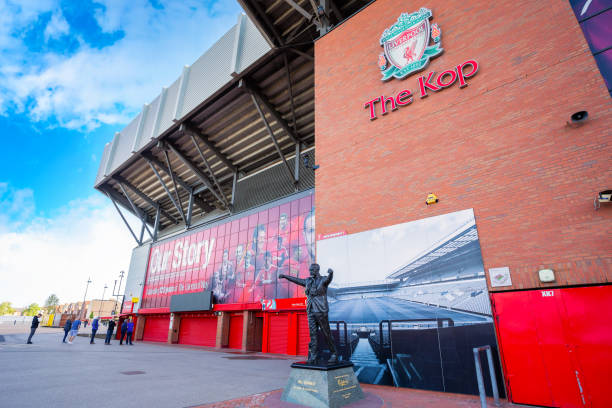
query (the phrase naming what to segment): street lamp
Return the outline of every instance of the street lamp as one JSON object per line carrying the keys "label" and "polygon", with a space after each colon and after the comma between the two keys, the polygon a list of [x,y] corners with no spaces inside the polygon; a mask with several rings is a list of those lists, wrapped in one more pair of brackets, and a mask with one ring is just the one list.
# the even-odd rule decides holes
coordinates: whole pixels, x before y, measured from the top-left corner
{"label": "street lamp", "polygon": [[101,313],[102,306],[103,304],[105,292],[108,287],[106,284],[105,284],[102,297],[102,301],[101,299],[99,310],[98,317],[100,317]]}
{"label": "street lamp", "polygon": [[93,282],[91,280],[89,276],[87,283],[85,292],[84,297],[82,309],[83,310],[85,311],[86,314],[85,305],[85,301],[88,289],[89,284]]}
{"label": "street lamp", "polygon": [[116,308],[120,294],[120,290],[122,282],[125,272],[123,271],[121,271],[119,275],[120,277],[119,287],[117,291],[117,293],[115,293],[115,288],[117,281],[116,279],[114,282],[113,292],[112,296],[116,297],[116,300],[113,311],[113,315],[116,315]]}

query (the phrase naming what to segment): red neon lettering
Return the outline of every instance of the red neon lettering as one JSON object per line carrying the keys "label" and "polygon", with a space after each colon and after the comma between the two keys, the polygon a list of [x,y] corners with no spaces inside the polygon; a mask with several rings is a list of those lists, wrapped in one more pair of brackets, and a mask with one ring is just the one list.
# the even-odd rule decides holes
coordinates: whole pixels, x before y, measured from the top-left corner
{"label": "red neon lettering", "polygon": [[[443,88],[448,87],[454,83],[457,78],[457,73],[453,70],[449,70],[442,72],[438,77],[436,81],[436,82],[439,86]],[[446,83],[443,82],[442,79],[449,74],[451,77],[450,81]]]}
{"label": "red neon lettering", "polygon": [[375,103],[381,101],[381,97],[378,97],[370,101],[365,104],[364,108],[370,107],[370,120],[373,120],[377,118],[376,116],[375,109]]}
{"label": "red neon lettering", "polygon": [[393,97],[389,97],[385,98],[384,96],[380,96],[382,102],[383,100],[382,107],[382,115],[384,115],[388,113],[387,108],[386,110],[387,102],[391,101],[391,110],[393,111],[397,109],[397,105],[395,100]]}
{"label": "red neon lettering", "polygon": [[435,72],[430,72],[426,80],[424,80],[424,76],[419,77],[418,79],[421,93],[420,97],[423,98],[427,96],[429,96],[428,95],[425,88],[427,88],[433,91],[439,91],[440,88],[430,83],[430,81]]}
{"label": "red neon lettering", "polygon": [[411,91],[409,90],[402,90],[397,94],[396,99],[398,105],[403,106],[410,104],[413,100]]}
{"label": "red neon lettering", "polygon": [[[478,63],[474,60],[469,60],[461,64],[456,67],[457,74],[459,79],[460,88],[462,88],[468,85],[465,80],[465,78],[468,78],[473,76],[477,73],[478,67]],[[472,71],[468,73],[463,73],[463,69],[466,65],[470,65],[472,67]]]}

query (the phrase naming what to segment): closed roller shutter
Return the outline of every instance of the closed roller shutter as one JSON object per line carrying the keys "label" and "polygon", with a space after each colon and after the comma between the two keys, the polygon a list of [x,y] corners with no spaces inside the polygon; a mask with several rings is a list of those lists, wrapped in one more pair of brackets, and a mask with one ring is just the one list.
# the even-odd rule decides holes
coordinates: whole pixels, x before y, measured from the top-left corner
{"label": "closed roller shutter", "polygon": [[205,346],[214,347],[216,344],[217,318],[211,314],[210,315],[188,316],[181,316],[178,344],[184,344]]}
{"label": "closed roller shutter", "polygon": [[288,336],[288,330],[289,318],[288,314],[270,315],[269,334],[269,352],[272,353],[287,354]]}
{"label": "closed roller shutter", "polygon": [[168,342],[169,325],[170,321],[169,318],[169,314],[164,316],[146,316],[143,337],[143,341]]}
{"label": "closed roller shutter", "polygon": [[236,349],[242,349],[243,325],[243,315],[231,315],[230,318],[229,344],[229,348]]}
{"label": "closed roller shutter", "polygon": [[308,347],[310,340],[308,322],[306,313],[298,313],[298,323],[297,350],[297,354],[306,356],[308,353]]}

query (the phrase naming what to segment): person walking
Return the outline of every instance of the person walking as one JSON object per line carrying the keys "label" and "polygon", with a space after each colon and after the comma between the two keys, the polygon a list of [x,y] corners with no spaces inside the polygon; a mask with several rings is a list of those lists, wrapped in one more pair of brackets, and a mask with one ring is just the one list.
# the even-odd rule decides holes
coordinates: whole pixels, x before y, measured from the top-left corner
{"label": "person walking", "polygon": [[124,320],[121,326],[120,341],[120,345],[122,345],[123,341],[127,334],[127,329],[128,323],[127,319],[125,320]]}
{"label": "person walking", "polygon": [[42,315],[39,311],[38,315],[33,317],[31,327],[31,331],[27,341],[27,344],[33,344],[31,340],[35,332],[39,325],[39,319]]}
{"label": "person walking", "polygon": [[106,334],[105,343],[106,345],[110,345],[113,332],[114,329],[116,324],[114,319],[111,319],[108,324],[107,332]]}
{"label": "person walking", "polygon": [[65,323],[64,328],[65,336],[64,334],[63,341],[61,342],[66,343],[66,339],[70,331],[72,324],[72,320],[69,318],[68,318]]}
{"label": "person walking", "polygon": [[99,326],[99,318],[97,317],[95,317],[92,322],[91,331],[91,335],[90,344],[95,344],[94,339]]}
{"label": "person walking", "polygon": [[71,344],[78,334],[78,330],[80,326],[81,322],[79,318],[77,316],[77,318],[74,322],[73,320],[70,333],[70,337],[68,343]]}
{"label": "person walking", "polygon": [[131,317],[130,317],[127,324],[127,335],[126,344],[133,345],[132,340],[134,327],[134,323]]}

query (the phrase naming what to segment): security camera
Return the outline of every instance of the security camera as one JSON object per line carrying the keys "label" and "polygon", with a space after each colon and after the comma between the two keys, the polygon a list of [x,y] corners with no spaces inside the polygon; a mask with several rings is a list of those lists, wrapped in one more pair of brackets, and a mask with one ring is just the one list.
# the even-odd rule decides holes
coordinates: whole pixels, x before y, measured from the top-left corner
{"label": "security camera", "polygon": [[570,117],[570,121],[567,122],[567,125],[571,127],[576,127],[581,125],[587,120],[588,116],[588,112],[586,111],[580,111],[573,113]]}

